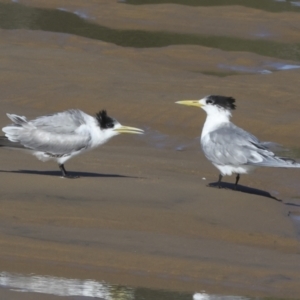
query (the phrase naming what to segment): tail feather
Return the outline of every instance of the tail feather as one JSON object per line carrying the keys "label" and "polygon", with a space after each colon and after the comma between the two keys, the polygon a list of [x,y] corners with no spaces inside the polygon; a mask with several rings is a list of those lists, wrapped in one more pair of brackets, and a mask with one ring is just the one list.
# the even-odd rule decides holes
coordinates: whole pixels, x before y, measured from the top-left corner
{"label": "tail feather", "polygon": [[22,133],[24,129],[28,129],[33,127],[33,125],[29,122],[27,122],[27,120],[25,116],[20,116],[13,114],[9,114],[7,113],[8,118],[12,120],[13,122],[13,124],[11,124],[2,128],[2,130],[5,134],[6,137],[12,142],[19,142],[20,140],[20,136]]}
{"label": "tail feather", "polygon": [[25,124],[26,122],[27,124],[27,120],[25,116],[20,116],[13,114],[8,114],[7,112],[7,117],[12,120],[14,124],[18,125],[22,125],[21,126]]}
{"label": "tail feather", "polygon": [[20,130],[21,132],[23,128],[22,126],[8,125],[10,126],[3,127],[2,130],[5,134],[6,137],[12,142],[19,142],[19,140]]}

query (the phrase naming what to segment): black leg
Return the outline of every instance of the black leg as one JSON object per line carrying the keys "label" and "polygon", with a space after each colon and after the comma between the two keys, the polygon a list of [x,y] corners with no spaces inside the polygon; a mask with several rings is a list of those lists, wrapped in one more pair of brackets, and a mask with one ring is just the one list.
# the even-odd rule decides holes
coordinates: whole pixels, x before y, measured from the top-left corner
{"label": "black leg", "polygon": [[62,173],[62,175],[64,178],[67,174],[63,164],[59,164],[59,167]]}
{"label": "black leg", "polygon": [[76,176],[68,175],[67,172],[64,167],[64,164],[59,164],[59,167],[62,173],[62,175],[64,178],[68,178],[72,179],[79,178],[79,176]]}
{"label": "black leg", "polygon": [[223,176],[220,174],[219,173],[218,187],[221,188],[221,184],[222,178]]}
{"label": "black leg", "polygon": [[217,184],[216,183],[212,183],[208,184],[209,187],[213,187],[221,189],[222,187],[221,186],[221,182],[223,177],[222,174],[219,174],[219,176]]}
{"label": "black leg", "polygon": [[240,178],[240,174],[237,174],[236,179],[235,185],[234,189],[237,190],[237,186]]}

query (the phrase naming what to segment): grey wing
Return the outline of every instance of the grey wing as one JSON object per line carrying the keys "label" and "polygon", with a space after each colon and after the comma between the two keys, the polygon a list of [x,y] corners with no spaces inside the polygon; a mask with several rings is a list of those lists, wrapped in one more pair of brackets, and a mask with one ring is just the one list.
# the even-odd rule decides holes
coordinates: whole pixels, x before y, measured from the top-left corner
{"label": "grey wing", "polygon": [[232,165],[234,166],[247,164],[254,165],[262,164],[268,157],[273,157],[274,153],[268,150],[256,137],[231,123],[230,124],[226,124],[205,136],[202,141],[202,148],[207,158],[213,163],[220,165]]}
{"label": "grey wing", "polygon": [[79,110],[73,109],[62,112],[53,114],[39,117],[29,122],[37,128],[44,131],[55,133],[69,134],[73,134],[76,129],[82,125],[86,123],[84,116],[87,114]]}
{"label": "grey wing", "polygon": [[83,112],[75,110],[68,111],[52,115],[41,117],[31,121],[27,122],[25,118],[18,118],[18,116],[10,115],[8,116],[16,123],[3,128],[3,130],[11,141],[15,142],[19,142],[27,148],[37,151],[44,152],[55,155],[69,154],[88,147],[90,143],[91,139],[90,133],[84,120]]}

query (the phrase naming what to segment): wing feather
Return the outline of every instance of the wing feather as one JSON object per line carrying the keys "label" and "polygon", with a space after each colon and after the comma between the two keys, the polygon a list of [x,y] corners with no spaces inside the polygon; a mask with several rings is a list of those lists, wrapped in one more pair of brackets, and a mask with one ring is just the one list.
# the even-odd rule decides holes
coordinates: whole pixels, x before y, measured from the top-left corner
{"label": "wing feather", "polygon": [[235,166],[248,164],[251,165],[258,165],[264,163],[269,159],[275,157],[274,153],[267,149],[265,145],[259,141],[256,137],[231,123],[228,123],[203,137],[202,146],[203,150],[207,158],[215,164],[220,165],[231,165]]}
{"label": "wing feather", "polygon": [[39,129],[50,133],[67,134],[73,134],[81,125],[86,124],[85,118],[86,114],[79,110],[74,109],[40,117],[30,121],[29,123]]}

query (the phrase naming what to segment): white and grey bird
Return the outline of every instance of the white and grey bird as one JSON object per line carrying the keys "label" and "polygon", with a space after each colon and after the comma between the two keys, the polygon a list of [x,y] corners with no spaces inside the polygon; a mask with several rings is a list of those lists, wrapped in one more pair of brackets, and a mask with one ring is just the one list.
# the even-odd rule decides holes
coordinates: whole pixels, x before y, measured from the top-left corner
{"label": "white and grey bird", "polygon": [[26,117],[13,114],[7,114],[8,118],[12,120],[13,124],[3,127],[2,129],[6,137],[0,137],[0,146],[26,149],[30,151],[39,159],[43,161],[54,160],[58,163],[63,177],[70,178],[75,178],[78,176],[72,176],[67,173],[64,167],[65,162],[74,156],[97,147],[105,143],[111,138],[122,133],[142,134],[143,130],[133,127],[123,126],[115,119],[108,116],[105,110],[100,111],[95,117],[89,115],[78,109],[73,109],[40,117],[33,120],[27,121]]}
{"label": "white and grey bird", "polygon": [[240,174],[246,174],[258,167],[272,167],[295,168],[300,168],[300,164],[291,159],[277,156],[270,150],[267,142],[261,142],[258,138],[230,122],[231,111],[235,109],[235,98],[216,95],[210,95],[198,100],[186,100],[175,102],[184,105],[200,107],[208,114],[202,130],[201,139],[201,146],[206,157],[220,172],[218,186],[221,187],[222,176],[236,174],[235,190],[240,178]]}

